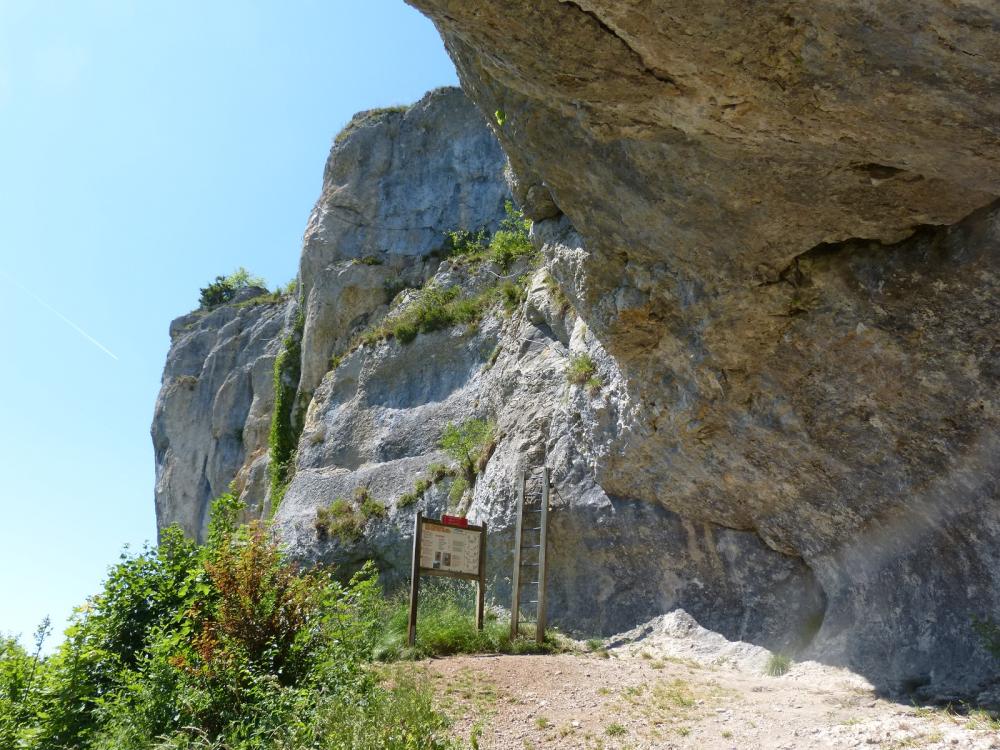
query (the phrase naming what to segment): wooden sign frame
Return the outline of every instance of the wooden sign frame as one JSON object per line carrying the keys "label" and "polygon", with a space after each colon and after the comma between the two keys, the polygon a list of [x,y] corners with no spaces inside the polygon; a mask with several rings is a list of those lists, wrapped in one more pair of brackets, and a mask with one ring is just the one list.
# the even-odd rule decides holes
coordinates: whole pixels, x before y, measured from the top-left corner
{"label": "wooden sign frame", "polygon": [[[416,620],[419,596],[419,580],[421,575],[428,575],[457,578],[476,582],[477,586],[476,612],[475,616],[477,629],[482,631],[484,624],[487,526],[485,522],[480,525],[449,523],[442,521],[423,517],[423,511],[418,511],[415,518],[411,578],[410,599],[407,642],[409,646],[414,646],[416,634]],[[424,524],[443,527],[465,532],[479,532],[478,573],[470,573],[420,566],[423,529]]]}

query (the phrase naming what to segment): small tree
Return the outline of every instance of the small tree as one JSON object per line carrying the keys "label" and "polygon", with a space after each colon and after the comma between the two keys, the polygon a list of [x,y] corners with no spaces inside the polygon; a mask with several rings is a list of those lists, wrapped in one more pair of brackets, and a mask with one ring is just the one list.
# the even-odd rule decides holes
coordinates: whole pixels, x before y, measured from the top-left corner
{"label": "small tree", "polygon": [[457,462],[470,483],[477,473],[477,464],[491,445],[493,440],[494,430],[493,423],[480,419],[469,419],[457,425],[449,422],[442,433],[440,441],[440,447]]}

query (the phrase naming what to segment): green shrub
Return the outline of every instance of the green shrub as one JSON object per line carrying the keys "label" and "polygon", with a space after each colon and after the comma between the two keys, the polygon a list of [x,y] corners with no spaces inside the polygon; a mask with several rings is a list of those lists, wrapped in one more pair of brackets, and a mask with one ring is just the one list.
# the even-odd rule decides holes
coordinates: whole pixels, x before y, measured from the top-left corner
{"label": "green shrub", "polygon": [[459,229],[445,233],[445,245],[441,252],[446,257],[462,257],[469,260],[481,259],[485,257],[488,245],[485,229],[474,232]]}
{"label": "green shrub", "polygon": [[214,281],[205,287],[200,289],[200,305],[204,308],[208,308],[231,301],[240,289],[255,286],[266,288],[266,281],[260,277],[252,276],[245,268],[241,267],[227,276],[217,276]]}
{"label": "green shrub", "polygon": [[590,355],[586,353],[570,356],[566,374],[567,380],[571,383],[579,385],[583,385],[596,375],[596,366]]}
{"label": "green shrub", "polygon": [[494,438],[495,426],[492,422],[481,419],[468,419],[456,425],[450,422],[445,426],[438,445],[455,460],[468,479],[472,479],[477,473],[478,465],[488,449],[491,449]]}
{"label": "green shrub", "polygon": [[769,657],[765,669],[765,673],[769,676],[775,677],[785,675],[789,670],[792,664],[790,657],[779,653],[772,653]]}
{"label": "green shrub", "polygon": [[522,211],[514,207],[511,201],[505,202],[506,218],[501,221],[501,228],[492,236],[489,246],[489,254],[490,260],[506,271],[517,258],[534,255],[535,249],[529,238],[529,232],[531,225],[531,221],[525,218]]}
{"label": "green shrub", "polygon": [[264,525],[238,526],[240,502],[227,495],[214,505],[206,545],[198,548],[176,529],[166,530],[159,548],[124,557],[110,572],[102,591],[77,611],[62,646],[47,659],[31,654],[14,641],[0,638],[0,747],[24,750],[139,750],[168,749],[263,750],[275,748],[442,750],[453,745],[442,737],[445,720],[433,710],[427,686],[395,675],[390,686],[368,664],[380,637],[385,608],[374,568],[369,564],[348,583],[339,583],[324,569],[303,572],[288,562]]}
{"label": "green shrub", "polygon": [[455,478],[449,490],[449,510],[453,511],[459,508],[461,501],[469,487],[469,482],[463,475]]}
{"label": "green shrub", "polygon": [[359,509],[362,516],[366,519],[384,518],[387,514],[387,510],[384,504],[373,498],[367,498],[361,505]]}
{"label": "green shrub", "polygon": [[373,266],[382,265],[384,261],[379,257],[375,255],[367,255],[360,258],[358,262],[365,265]]}

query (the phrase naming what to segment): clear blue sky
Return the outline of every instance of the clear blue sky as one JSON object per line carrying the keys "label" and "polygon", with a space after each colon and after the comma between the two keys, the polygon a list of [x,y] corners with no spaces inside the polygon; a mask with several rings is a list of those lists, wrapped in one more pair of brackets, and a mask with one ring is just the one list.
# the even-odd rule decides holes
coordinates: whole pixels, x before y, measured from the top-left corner
{"label": "clear blue sky", "polygon": [[331,138],[356,110],[417,100],[429,88],[458,82],[432,24],[399,0],[258,2],[107,0],[0,0],[0,482],[0,632],[29,634],[47,613],[60,631],[72,608],[94,591],[127,542],[134,548],[155,537],[153,501],[154,469],[149,427],[167,348],[169,320],[196,307],[199,286],[242,265],[276,285],[294,278],[305,221],[318,193]]}

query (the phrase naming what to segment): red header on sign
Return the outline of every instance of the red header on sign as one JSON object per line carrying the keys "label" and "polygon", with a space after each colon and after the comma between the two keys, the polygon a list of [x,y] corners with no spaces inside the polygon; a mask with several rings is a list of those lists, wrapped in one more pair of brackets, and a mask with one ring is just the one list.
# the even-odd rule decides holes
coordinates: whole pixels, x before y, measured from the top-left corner
{"label": "red header on sign", "polygon": [[441,518],[441,524],[466,528],[469,524],[467,518],[447,515],[443,515]]}

